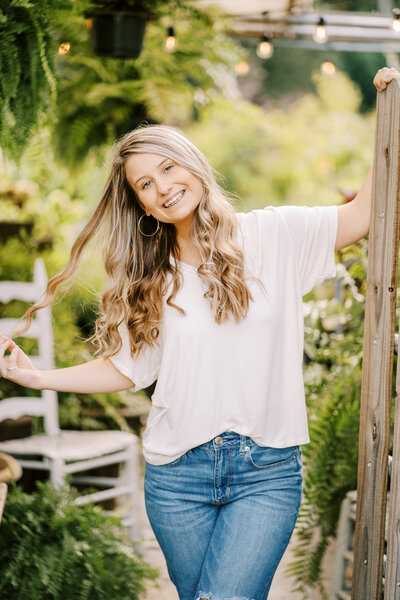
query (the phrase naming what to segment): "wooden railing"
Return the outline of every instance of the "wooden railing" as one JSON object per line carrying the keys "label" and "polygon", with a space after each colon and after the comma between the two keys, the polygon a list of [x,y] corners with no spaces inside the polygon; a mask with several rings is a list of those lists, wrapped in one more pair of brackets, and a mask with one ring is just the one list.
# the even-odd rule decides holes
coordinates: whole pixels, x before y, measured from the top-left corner
{"label": "wooden railing", "polygon": [[[396,412],[390,498],[388,513],[388,539],[386,572],[384,581],[384,545],[388,479],[388,460],[391,426],[392,387],[395,332],[400,210],[400,192],[399,185],[400,163],[400,86],[394,79],[384,92],[378,93],[371,221],[369,244],[361,407],[356,519],[352,590],[351,600],[400,600],[400,571],[399,558],[400,530],[400,422],[399,407]],[[400,374],[398,365],[396,393],[396,406],[400,397]]]}

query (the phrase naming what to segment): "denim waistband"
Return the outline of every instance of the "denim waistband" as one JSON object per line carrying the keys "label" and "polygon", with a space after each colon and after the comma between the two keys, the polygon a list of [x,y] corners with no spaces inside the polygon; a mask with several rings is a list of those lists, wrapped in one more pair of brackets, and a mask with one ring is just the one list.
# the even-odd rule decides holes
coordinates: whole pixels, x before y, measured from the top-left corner
{"label": "denim waistband", "polygon": [[250,438],[232,431],[227,431],[217,435],[209,441],[201,445],[201,447],[218,450],[219,449],[229,447],[240,447],[240,452],[244,452]]}

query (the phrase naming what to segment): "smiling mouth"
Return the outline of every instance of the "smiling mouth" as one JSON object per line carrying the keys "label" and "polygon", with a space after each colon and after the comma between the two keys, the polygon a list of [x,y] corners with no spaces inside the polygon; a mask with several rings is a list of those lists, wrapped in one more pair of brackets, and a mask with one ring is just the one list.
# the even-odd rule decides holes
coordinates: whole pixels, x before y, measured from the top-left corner
{"label": "smiling mouth", "polygon": [[167,203],[163,204],[164,209],[165,208],[169,208],[176,204],[182,199],[184,195],[186,190],[182,190],[180,193],[175,196],[172,200]]}

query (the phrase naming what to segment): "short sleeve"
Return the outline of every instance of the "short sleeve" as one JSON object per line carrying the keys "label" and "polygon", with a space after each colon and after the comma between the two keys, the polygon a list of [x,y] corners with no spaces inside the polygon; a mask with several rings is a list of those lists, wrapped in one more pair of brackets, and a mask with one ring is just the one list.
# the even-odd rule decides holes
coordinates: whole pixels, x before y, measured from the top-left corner
{"label": "short sleeve", "polygon": [[134,384],[134,392],[152,385],[151,384],[157,379],[160,368],[161,358],[161,349],[159,345],[155,346],[145,346],[138,356],[132,357],[130,350],[129,332],[125,324],[121,324],[118,329],[121,336],[122,344],[121,348],[117,353],[110,357],[111,362],[120,372],[131,380]]}
{"label": "short sleeve", "polygon": [[319,206],[314,207],[286,206],[276,208],[286,225],[292,244],[299,270],[303,295],[307,293],[316,285],[328,278],[334,277],[336,273],[335,258],[335,249],[338,220],[338,206],[323,207]]}

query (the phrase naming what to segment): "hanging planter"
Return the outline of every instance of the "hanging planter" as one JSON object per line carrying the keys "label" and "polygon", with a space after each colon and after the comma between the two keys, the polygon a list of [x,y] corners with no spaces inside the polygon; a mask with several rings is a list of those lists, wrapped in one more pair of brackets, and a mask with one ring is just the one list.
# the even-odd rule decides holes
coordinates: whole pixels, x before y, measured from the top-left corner
{"label": "hanging planter", "polygon": [[142,50],[146,24],[146,19],[142,16],[130,12],[122,11],[114,11],[112,12],[98,12],[88,16],[87,20],[88,26],[91,32],[92,45],[95,53],[100,56],[119,58],[138,58]]}
{"label": "hanging planter", "polygon": [[98,55],[119,58],[138,58],[142,49],[146,25],[147,21],[154,21],[163,16],[173,14],[176,9],[189,8],[189,0],[75,0],[76,7],[86,18],[87,27],[90,31],[94,52]]}

